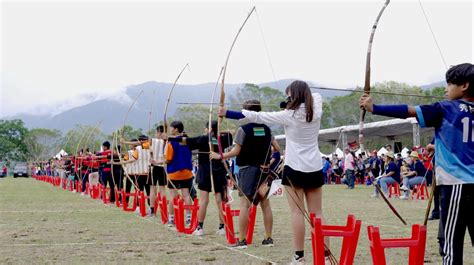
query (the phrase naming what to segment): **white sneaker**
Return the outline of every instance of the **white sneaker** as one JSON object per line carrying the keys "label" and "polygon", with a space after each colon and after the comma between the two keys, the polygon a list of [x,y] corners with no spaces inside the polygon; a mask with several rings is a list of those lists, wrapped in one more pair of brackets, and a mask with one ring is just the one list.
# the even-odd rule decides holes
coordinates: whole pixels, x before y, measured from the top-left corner
{"label": "white sneaker", "polygon": [[329,257],[325,257],[325,265],[332,265],[331,261]]}
{"label": "white sneaker", "polygon": [[76,190],[73,190],[72,193],[76,193]]}
{"label": "white sneaker", "polygon": [[82,193],[79,195],[84,196],[86,195],[85,192],[80,192]]}
{"label": "white sneaker", "polygon": [[216,231],[216,235],[225,235],[226,233],[225,227],[221,228],[220,228]]}
{"label": "white sneaker", "polygon": [[293,256],[292,261],[288,264],[291,265],[301,265],[305,264],[305,259],[304,257],[300,257],[298,260],[296,256]]}
{"label": "white sneaker", "polygon": [[192,234],[196,236],[204,236],[204,230],[198,227]]}
{"label": "white sneaker", "polygon": [[407,200],[410,198],[407,196],[403,195],[399,197],[401,198],[399,199],[403,200]]}
{"label": "white sneaker", "polygon": [[373,194],[369,197],[373,198],[377,198],[380,196],[376,193]]}
{"label": "white sneaker", "polygon": [[174,227],[175,225],[175,224],[174,220],[172,220],[170,219],[167,224],[168,227]]}
{"label": "white sneaker", "polygon": [[404,191],[408,191],[409,189],[409,188],[403,185],[399,188]]}

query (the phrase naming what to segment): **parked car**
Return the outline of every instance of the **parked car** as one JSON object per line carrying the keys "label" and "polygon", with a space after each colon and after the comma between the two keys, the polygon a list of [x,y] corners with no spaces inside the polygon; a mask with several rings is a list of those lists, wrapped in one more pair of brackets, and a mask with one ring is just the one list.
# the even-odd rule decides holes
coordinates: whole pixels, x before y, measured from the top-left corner
{"label": "parked car", "polygon": [[28,177],[28,171],[27,164],[24,162],[18,162],[14,167],[13,174],[14,178],[19,177]]}

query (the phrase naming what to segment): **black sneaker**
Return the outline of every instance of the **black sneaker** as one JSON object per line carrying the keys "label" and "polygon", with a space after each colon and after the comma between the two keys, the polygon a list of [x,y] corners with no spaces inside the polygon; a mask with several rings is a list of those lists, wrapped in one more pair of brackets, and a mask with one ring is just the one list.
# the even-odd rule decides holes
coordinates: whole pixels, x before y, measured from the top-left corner
{"label": "black sneaker", "polygon": [[247,243],[245,239],[241,241],[239,239],[236,244],[235,244],[230,247],[237,249],[247,249]]}
{"label": "black sneaker", "polygon": [[273,239],[270,237],[265,239],[262,242],[262,246],[269,247],[273,247],[274,245]]}
{"label": "black sneaker", "polygon": [[430,220],[436,220],[440,219],[439,213],[433,212],[429,218],[427,219]]}

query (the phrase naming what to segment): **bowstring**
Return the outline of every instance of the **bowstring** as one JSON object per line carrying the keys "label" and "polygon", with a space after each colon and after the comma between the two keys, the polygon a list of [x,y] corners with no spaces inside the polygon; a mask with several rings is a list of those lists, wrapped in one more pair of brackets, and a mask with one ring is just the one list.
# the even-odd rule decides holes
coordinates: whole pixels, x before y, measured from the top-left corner
{"label": "bowstring", "polygon": [[448,69],[448,66],[444,57],[442,51],[438,42],[435,34],[429,21],[428,17],[422,4],[421,0],[418,0],[419,5],[428,27],[434,40],[440,56],[446,69]]}

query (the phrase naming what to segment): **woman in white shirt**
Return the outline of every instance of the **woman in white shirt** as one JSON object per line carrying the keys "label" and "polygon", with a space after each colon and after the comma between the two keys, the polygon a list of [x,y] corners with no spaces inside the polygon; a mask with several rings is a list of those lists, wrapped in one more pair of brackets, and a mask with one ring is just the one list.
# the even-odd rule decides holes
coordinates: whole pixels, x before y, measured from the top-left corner
{"label": "woman in white shirt", "polygon": [[287,198],[291,212],[293,235],[293,241],[295,252],[293,259],[294,263],[304,262],[304,246],[305,224],[303,208],[305,210],[304,197],[310,213],[315,213],[317,217],[323,218],[322,211],[322,187],[324,183],[322,171],[323,166],[318,144],[318,136],[322,112],[322,97],[317,93],[312,94],[307,83],[302,81],[293,81],[285,90],[288,97],[288,103],[285,110],[274,112],[258,112],[243,110],[241,112],[227,111],[223,108],[219,108],[219,115],[234,119],[240,119],[244,118],[250,122],[283,125],[286,137],[286,152],[282,183],[287,193]]}

